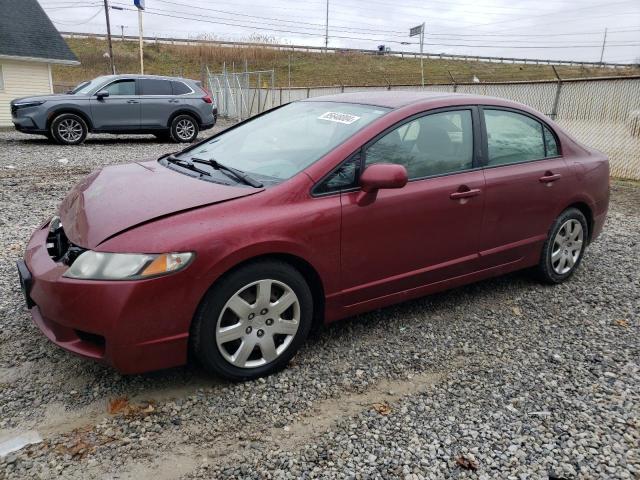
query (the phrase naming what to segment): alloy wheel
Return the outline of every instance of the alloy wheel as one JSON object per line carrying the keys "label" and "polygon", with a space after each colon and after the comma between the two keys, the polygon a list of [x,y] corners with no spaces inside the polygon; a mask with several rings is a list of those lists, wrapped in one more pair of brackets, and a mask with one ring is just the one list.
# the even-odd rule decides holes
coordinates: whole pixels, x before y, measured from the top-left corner
{"label": "alloy wheel", "polygon": [[185,119],[181,119],[176,125],[176,135],[182,140],[190,140],[194,135],[195,131],[195,127],[192,121]]}
{"label": "alloy wheel", "polygon": [[292,288],[280,281],[269,279],[264,279],[247,285],[236,292],[226,303],[219,316],[216,327],[216,343],[219,351],[228,362],[239,368],[252,368],[268,364],[277,359],[290,345],[298,331],[301,313],[300,301]]}
{"label": "alloy wheel", "polygon": [[60,137],[66,142],[71,143],[78,141],[82,136],[83,132],[83,128],[81,124],[76,119],[68,118],[63,120],[58,124],[57,128],[57,132]]}
{"label": "alloy wheel", "polygon": [[553,269],[556,274],[563,275],[571,271],[577,262],[581,254],[584,238],[584,233],[581,223],[575,219],[570,219],[565,222],[558,231],[554,239],[551,257],[551,264]]}

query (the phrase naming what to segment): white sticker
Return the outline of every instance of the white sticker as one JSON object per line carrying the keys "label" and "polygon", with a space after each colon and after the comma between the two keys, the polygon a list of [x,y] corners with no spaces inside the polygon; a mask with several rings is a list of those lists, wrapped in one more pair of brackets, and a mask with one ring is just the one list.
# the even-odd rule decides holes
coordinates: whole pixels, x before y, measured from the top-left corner
{"label": "white sticker", "polygon": [[355,122],[360,119],[360,117],[353,115],[345,113],[333,112],[326,112],[317,118],[320,119],[345,124],[351,124]]}

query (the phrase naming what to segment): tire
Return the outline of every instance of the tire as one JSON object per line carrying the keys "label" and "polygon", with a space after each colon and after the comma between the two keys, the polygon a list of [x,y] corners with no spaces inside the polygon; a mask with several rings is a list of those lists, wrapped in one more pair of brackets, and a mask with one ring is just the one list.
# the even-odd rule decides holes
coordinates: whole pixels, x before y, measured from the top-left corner
{"label": "tire", "polygon": [[[191,347],[196,356],[208,371],[234,381],[250,380],[271,374],[285,368],[307,337],[312,324],[313,312],[312,294],[303,276],[294,268],[284,262],[267,260],[246,265],[227,274],[207,292],[195,315],[191,330]],[[276,306],[285,296],[294,302],[286,308]],[[269,292],[268,304],[259,296],[260,288],[265,288],[264,292]],[[231,301],[242,314],[236,314],[229,305]],[[227,337],[220,335],[226,332]]]}
{"label": "tire", "polygon": [[84,142],[88,133],[88,128],[86,122],[78,115],[70,113],[65,113],[56,117],[52,122],[49,129],[50,135],[54,138],[57,143],[64,145],[77,145]]}
{"label": "tire", "polygon": [[199,131],[198,122],[190,115],[183,114],[175,117],[171,123],[170,131],[171,139],[177,143],[191,143],[197,138]]}
{"label": "tire", "polygon": [[589,238],[588,223],[583,213],[575,208],[568,208],[553,223],[543,247],[541,258],[537,270],[539,278],[546,283],[559,284],[571,277],[580,264]]}

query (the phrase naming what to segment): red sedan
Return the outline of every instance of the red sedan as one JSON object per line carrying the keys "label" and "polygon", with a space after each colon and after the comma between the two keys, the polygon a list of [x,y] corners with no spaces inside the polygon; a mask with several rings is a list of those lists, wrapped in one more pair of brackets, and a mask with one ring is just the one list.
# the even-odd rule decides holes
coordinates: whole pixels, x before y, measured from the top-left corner
{"label": "red sedan", "polygon": [[520,269],[535,267],[542,279],[555,284],[567,280],[579,266],[585,248],[603,229],[609,199],[608,160],[603,154],[579,144],[551,120],[523,105],[489,97],[407,92],[378,92],[335,95],[292,103],[250,119],[181,152],[151,161],[108,167],[93,173],[74,188],[62,203],[57,214],[33,234],[19,268],[21,281],[34,321],[51,341],[74,353],[111,364],[123,373],[135,373],[185,364],[190,349],[208,370],[232,379],[251,379],[284,368],[304,341],[314,321],[328,323],[355,314]]}

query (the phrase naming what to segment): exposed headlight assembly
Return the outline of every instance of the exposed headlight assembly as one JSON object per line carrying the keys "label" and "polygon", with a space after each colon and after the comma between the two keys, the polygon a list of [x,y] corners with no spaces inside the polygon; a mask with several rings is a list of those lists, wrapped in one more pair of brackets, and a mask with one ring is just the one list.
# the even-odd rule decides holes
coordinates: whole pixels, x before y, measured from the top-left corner
{"label": "exposed headlight assembly", "polygon": [[194,257],[193,253],[140,254],[132,254],[93,252],[89,250],[80,255],[63,275],[68,278],[92,280],[133,280],[154,277],[176,272],[186,267]]}

